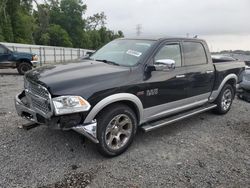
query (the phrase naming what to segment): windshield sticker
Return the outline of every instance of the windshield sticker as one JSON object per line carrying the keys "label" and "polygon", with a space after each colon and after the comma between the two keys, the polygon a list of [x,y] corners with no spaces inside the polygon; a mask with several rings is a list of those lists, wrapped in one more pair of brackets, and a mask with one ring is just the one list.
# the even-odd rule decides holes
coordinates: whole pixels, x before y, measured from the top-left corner
{"label": "windshield sticker", "polygon": [[132,50],[128,50],[126,53],[133,56],[139,57],[143,54],[140,52]]}
{"label": "windshield sticker", "polygon": [[140,46],[138,45],[142,46],[145,46],[150,47],[151,45],[147,43],[136,43],[136,45]]}

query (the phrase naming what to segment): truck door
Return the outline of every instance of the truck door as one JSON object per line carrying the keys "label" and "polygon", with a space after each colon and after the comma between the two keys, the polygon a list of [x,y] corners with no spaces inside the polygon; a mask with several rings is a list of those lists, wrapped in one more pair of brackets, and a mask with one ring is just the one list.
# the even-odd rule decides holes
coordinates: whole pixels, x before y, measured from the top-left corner
{"label": "truck door", "polygon": [[9,67],[11,63],[12,62],[8,62],[8,59],[10,55],[8,52],[8,49],[1,45],[0,46],[0,67],[4,68],[5,67]]}
{"label": "truck door", "polygon": [[211,93],[213,87],[215,76],[215,72],[213,64],[208,61],[208,59],[205,48],[204,44],[200,42],[192,41],[185,41],[181,44],[183,44],[183,49],[184,65],[186,69],[186,76],[188,83],[187,97],[190,98],[190,102],[194,103],[195,102],[200,103],[198,102],[206,101],[209,97]]}
{"label": "truck door", "polygon": [[179,42],[169,42],[162,44],[159,49],[155,54],[152,61],[155,62],[158,60],[166,59],[170,59],[175,61],[175,69],[164,71],[152,71],[151,76],[146,82],[147,84],[144,103],[145,111],[144,116],[147,121],[174,113],[176,108],[179,108],[185,101],[186,95],[187,81],[185,75],[185,69],[182,65],[181,46]]}

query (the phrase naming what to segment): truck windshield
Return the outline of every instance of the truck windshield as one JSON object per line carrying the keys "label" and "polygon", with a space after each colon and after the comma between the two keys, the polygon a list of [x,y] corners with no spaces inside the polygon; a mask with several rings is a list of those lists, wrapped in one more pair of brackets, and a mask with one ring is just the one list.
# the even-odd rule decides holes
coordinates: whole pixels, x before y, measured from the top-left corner
{"label": "truck windshield", "polygon": [[123,39],[119,39],[111,42],[106,45],[100,49],[89,58],[92,60],[101,61],[105,63],[109,63],[114,65],[129,66],[133,66],[137,64],[140,59],[152,45],[155,41],[145,40],[137,40]]}

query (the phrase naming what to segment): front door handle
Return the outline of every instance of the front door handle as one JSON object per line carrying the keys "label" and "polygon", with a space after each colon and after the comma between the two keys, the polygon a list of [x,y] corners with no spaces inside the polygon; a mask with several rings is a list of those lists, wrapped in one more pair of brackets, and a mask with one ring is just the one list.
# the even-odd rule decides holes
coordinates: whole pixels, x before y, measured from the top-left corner
{"label": "front door handle", "polygon": [[215,72],[212,70],[207,70],[206,73],[209,74]]}
{"label": "front door handle", "polygon": [[185,78],[187,76],[185,75],[177,75],[176,78]]}

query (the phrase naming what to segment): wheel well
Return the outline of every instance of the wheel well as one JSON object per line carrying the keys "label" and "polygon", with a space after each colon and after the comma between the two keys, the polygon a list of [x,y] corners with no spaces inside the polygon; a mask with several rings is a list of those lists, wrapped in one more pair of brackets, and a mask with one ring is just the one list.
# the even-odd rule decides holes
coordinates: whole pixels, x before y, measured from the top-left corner
{"label": "wheel well", "polygon": [[236,84],[236,80],[234,79],[230,79],[225,83],[227,84],[231,84],[229,85],[235,86]]}
{"label": "wheel well", "polygon": [[30,61],[31,60],[25,59],[20,59],[17,64],[17,68],[19,65],[20,64],[23,62],[30,63],[28,64],[32,65]]}
{"label": "wheel well", "polygon": [[224,84],[229,84],[233,87],[234,93],[235,95],[236,91],[236,80],[234,79],[230,79]]}
{"label": "wheel well", "polygon": [[137,108],[136,104],[133,103],[133,102],[126,100],[121,100],[123,101],[118,101],[110,104],[106,106],[102,109],[100,110],[96,116],[98,116],[102,111],[108,107],[109,107],[115,104],[122,104],[126,105],[133,110],[135,114],[137,119],[137,123],[139,124],[140,120],[141,116],[140,118],[140,113],[138,108]]}

